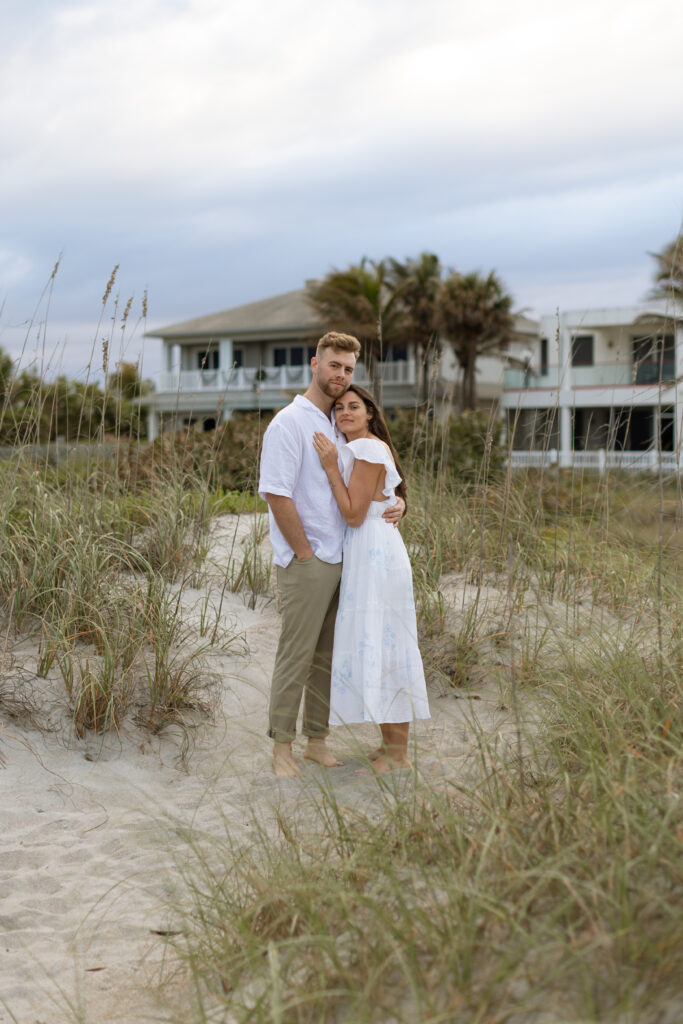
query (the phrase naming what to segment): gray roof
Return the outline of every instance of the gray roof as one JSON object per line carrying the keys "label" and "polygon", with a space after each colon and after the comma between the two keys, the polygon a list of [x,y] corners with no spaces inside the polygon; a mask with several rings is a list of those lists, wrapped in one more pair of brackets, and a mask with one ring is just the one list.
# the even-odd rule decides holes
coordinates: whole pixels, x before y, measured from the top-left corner
{"label": "gray roof", "polygon": [[513,312],[513,330],[518,333],[523,334],[538,334],[539,322],[529,318],[522,313],[514,314]]}
{"label": "gray roof", "polygon": [[[169,339],[185,339],[191,337],[239,337],[245,335],[276,336],[280,333],[299,333],[323,331],[325,326],[306,300],[306,289],[304,288],[245,304],[220,312],[149,331],[145,336]],[[532,334],[537,332],[539,323],[517,313],[514,317],[514,331],[521,334]]]}
{"label": "gray roof", "polygon": [[192,336],[213,337],[283,331],[314,330],[321,329],[323,325],[305,299],[306,289],[299,289],[275,296],[147,332],[149,337],[176,338]]}

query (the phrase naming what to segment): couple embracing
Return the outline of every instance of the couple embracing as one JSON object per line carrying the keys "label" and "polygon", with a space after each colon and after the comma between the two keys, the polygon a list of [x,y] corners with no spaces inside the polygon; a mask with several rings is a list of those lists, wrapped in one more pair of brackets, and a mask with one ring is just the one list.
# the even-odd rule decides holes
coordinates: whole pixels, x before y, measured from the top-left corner
{"label": "couple embracing", "polygon": [[331,768],[340,764],[325,745],[330,726],[373,721],[381,727],[381,744],[370,756],[378,773],[407,765],[410,720],[430,717],[422,663],[418,648],[410,562],[396,525],[405,512],[405,483],[382,413],[369,392],[351,382],[361,344],[351,336],[331,331],[321,338],[311,362],[312,377],[309,389],[276,415],[264,435],[259,492],[269,505],[270,532],[283,620],[272,681],[268,734],[274,742],[273,765],[276,776],[293,777],[300,772],[291,750],[303,693],[303,732],[308,741],[304,757]]}

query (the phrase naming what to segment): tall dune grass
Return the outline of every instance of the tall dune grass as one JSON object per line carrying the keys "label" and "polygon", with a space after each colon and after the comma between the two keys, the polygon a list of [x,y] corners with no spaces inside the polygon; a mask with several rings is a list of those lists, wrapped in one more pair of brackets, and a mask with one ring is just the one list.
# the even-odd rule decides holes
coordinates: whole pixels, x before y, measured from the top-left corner
{"label": "tall dune grass", "polygon": [[[378,779],[371,801],[349,808],[326,785],[297,816],[278,812],[278,839],[256,818],[249,844],[232,839],[229,828],[211,838],[190,833],[179,859],[179,955],[192,983],[192,1007],[164,1011],[179,1024],[226,1021],[286,1024],[416,1024],[539,1024],[586,1021],[652,1024],[680,1020],[683,947],[681,680],[683,676],[683,530],[680,479],[506,470],[490,424],[467,423],[468,436],[478,436],[479,458],[452,472],[453,439],[428,418],[413,424],[409,448],[410,512],[402,528],[412,559],[423,654],[446,696],[483,680],[494,682],[516,728],[511,742],[483,730],[472,707],[473,754],[464,768],[425,778],[419,749],[412,774]],[[0,465],[0,606],[1,612],[0,711],[21,714],[21,689],[15,686],[13,646],[31,635],[39,646],[37,672],[60,686],[78,735],[118,727],[128,714],[151,731],[211,708],[203,657],[220,632],[204,620],[196,636],[182,622],[182,588],[201,582],[212,514],[239,509],[243,499],[228,489],[250,490],[247,509],[253,509],[260,422],[248,440],[234,428],[201,438],[189,431],[149,447],[119,432],[108,455],[101,428],[91,440],[99,445],[55,467],[18,445]],[[251,605],[271,584],[257,523],[244,554],[230,558],[222,591],[242,588]],[[38,424],[46,409],[39,388],[27,404]],[[35,691],[26,691],[25,714],[35,714]]]}
{"label": "tall dune grass", "polygon": [[339,805],[331,788],[319,793],[305,820],[282,820],[277,841],[262,831],[247,848],[231,842],[229,832],[209,843],[190,839],[185,867],[184,939],[179,945],[196,983],[193,1021],[373,1022],[653,1021],[678,1019],[683,953],[681,915],[681,735],[672,718],[680,702],[680,666],[671,665],[662,678],[636,650],[624,650],[604,636],[592,668],[565,666],[536,693],[534,727],[525,731],[522,759],[481,733],[472,762],[458,778],[378,781],[378,801],[371,811]]}
{"label": "tall dune grass", "polygon": [[[0,437],[14,441],[0,454],[0,613],[5,641],[1,669],[17,663],[11,652],[31,637],[38,646],[37,674],[60,685],[78,736],[118,727],[128,714],[153,731],[211,709],[209,690],[213,676],[205,664],[209,646],[230,647],[232,637],[218,616],[210,633],[197,641],[181,620],[182,590],[198,583],[206,555],[211,515],[244,500],[219,486],[214,472],[216,440],[203,444],[202,456],[194,461],[187,456],[195,444],[192,432],[185,432],[167,452],[165,442],[149,446],[140,441],[141,416],[131,413],[130,395],[109,382],[123,379],[122,362],[112,376],[110,365],[117,352],[122,360],[132,300],[121,309],[113,290],[116,268],[106,286],[98,330],[83,382],[50,381],[16,366],[12,375],[5,358],[0,390]],[[22,704],[21,688],[11,686],[11,699],[2,697],[9,689],[0,682],[0,700],[19,714]],[[114,303],[109,335],[100,340],[106,305]],[[45,351],[46,324],[41,327],[42,367],[50,363]],[[70,439],[53,446],[41,443],[64,434]],[[32,701],[30,686],[22,699],[28,716]],[[95,381],[98,374],[105,380],[103,389]],[[51,292],[56,266],[46,293]]]}
{"label": "tall dune grass", "polygon": [[194,982],[193,1021],[397,1023],[675,1021],[683,1010],[680,980],[683,969],[682,776],[681,683],[683,672],[680,482],[649,477],[527,473],[501,475],[491,482],[485,470],[469,486],[429,476],[420,461],[412,468],[411,510],[403,528],[413,561],[425,659],[441,658],[442,678],[454,691],[477,680],[498,680],[500,699],[517,724],[511,740],[488,734],[472,711],[473,752],[465,769],[425,778],[418,750],[412,778],[378,779],[375,801],[358,808],[339,801],[331,784],[314,795],[307,810],[277,815],[279,838],[255,821],[252,841],[246,845],[224,836],[188,837],[178,913],[184,928],[177,947]]}

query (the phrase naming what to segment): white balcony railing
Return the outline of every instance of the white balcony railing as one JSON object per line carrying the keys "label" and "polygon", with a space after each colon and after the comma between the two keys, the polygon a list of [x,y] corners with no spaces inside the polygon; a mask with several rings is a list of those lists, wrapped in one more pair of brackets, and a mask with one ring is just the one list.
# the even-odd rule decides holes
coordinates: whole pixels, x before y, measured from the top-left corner
{"label": "white balcony railing", "polygon": [[662,452],[652,449],[645,451],[607,451],[603,449],[594,451],[559,451],[554,448],[542,451],[511,451],[509,455],[510,468],[537,468],[541,469],[559,465],[564,468],[595,470],[601,472],[611,469],[639,472],[658,472],[660,467],[665,474],[683,473],[683,465],[676,452]]}
{"label": "white balcony railing", "polygon": [[[177,393],[192,391],[214,391],[222,393],[229,391],[252,391],[270,389],[290,391],[305,389],[311,381],[310,365],[300,366],[263,367],[259,369],[242,367],[225,370],[197,370],[174,372],[161,372],[157,379],[157,391]],[[381,376],[384,384],[416,384],[415,360],[380,363]],[[361,362],[354,373],[354,382],[366,385],[369,381],[366,369]]]}
{"label": "white balcony railing", "polygon": [[[567,373],[567,383],[572,387],[601,387],[644,385],[673,384],[675,377],[675,367],[673,361],[667,360],[660,365],[658,361],[633,363],[625,360],[621,362],[601,363],[591,366],[572,366]],[[558,388],[558,366],[550,366],[545,374],[509,368],[504,370],[503,381],[503,390],[515,390],[527,388]]]}

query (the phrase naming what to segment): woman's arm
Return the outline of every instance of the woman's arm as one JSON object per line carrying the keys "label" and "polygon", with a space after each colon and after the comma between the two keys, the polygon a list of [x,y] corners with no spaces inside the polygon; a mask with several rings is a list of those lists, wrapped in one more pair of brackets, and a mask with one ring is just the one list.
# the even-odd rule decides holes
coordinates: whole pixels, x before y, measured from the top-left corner
{"label": "woman's arm", "polygon": [[382,464],[356,460],[347,489],[338,466],[338,454],[336,446],[323,433],[315,432],[313,442],[327,476],[334,496],[345,520],[351,527],[359,526],[364,520],[371,502],[376,491],[379,478],[384,469]]}

